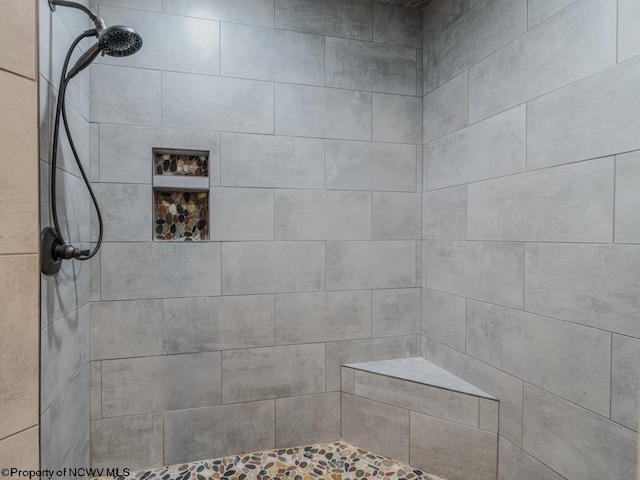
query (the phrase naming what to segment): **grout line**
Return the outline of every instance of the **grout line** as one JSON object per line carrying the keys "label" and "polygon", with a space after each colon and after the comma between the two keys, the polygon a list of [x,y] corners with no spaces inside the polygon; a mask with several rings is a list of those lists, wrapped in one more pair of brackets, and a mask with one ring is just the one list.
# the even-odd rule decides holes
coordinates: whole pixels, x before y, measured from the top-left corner
{"label": "grout line", "polygon": [[612,210],[613,214],[612,229],[613,227],[612,236],[612,243],[616,245],[616,209],[617,187],[617,174],[618,176],[617,167],[617,163],[618,159],[616,154],[613,159],[613,208]]}

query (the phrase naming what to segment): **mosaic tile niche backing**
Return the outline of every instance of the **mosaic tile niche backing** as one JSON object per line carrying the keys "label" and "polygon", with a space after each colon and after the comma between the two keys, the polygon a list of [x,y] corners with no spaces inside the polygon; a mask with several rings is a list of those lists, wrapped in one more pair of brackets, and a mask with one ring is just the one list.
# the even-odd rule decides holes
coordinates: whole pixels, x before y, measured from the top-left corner
{"label": "mosaic tile niche backing", "polygon": [[188,153],[176,151],[162,150],[154,150],[155,166],[155,174],[159,175],[180,176],[208,176],[208,170],[209,160],[208,153],[202,152],[190,152]]}
{"label": "mosaic tile niche backing", "polygon": [[183,192],[155,190],[155,240],[172,241],[203,241],[208,239],[208,192]]}

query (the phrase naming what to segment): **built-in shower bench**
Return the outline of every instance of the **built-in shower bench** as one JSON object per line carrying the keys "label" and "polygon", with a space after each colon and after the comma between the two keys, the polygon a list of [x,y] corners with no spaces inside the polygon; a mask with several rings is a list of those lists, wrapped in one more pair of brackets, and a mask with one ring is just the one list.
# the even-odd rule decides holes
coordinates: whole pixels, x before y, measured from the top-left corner
{"label": "built-in shower bench", "polygon": [[445,476],[450,480],[488,480],[497,478],[497,441],[499,401],[471,384],[423,358],[406,358],[344,365],[342,369],[342,437],[347,442],[396,459],[429,472]]}

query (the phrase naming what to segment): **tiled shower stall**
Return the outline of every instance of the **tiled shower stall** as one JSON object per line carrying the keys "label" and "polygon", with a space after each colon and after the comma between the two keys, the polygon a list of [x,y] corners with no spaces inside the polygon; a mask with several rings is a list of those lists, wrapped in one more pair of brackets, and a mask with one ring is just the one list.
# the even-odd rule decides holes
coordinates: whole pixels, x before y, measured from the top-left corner
{"label": "tiled shower stall", "polygon": [[[41,307],[41,468],[68,465],[144,468],[274,448],[337,441],[341,436],[341,366],[349,363],[423,356],[499,399],[498,479],[633,479],[636,474],[640,380],[640,225],[636,206],[640,200],[640,6],[636,0],[432,0],[422,9],[367,0],[88,0],[106,23],[132,25],[145,40],[141,52],[128,58],[102,57],[73,81],[68,92],[69,120],[105,218],[105,244],[92,262],[66,262],[58,277],[43,277]],[[75,36],[89,27],[81,11],[49,10],[46,0],[39,0],[41,224],[49,225],[48,191],[50,130],[63,54]],[[87,248],[98,233],[93,210],[67,143],[62,142],[58,191],[66,238]],[[172,174],[193,160],[197,166],[187,175]]]}

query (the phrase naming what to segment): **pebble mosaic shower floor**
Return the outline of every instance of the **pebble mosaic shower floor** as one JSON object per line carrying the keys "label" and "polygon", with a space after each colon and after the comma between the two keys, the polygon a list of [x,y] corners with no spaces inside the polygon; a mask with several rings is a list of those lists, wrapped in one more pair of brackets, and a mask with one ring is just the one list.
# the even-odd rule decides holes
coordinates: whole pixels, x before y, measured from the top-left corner
{"label": "pebble mosaic shower floor", "polygon": [[152,470],[133,473],[128,477],[118,477],[118,480],[136,479],[141,480],[263,480],[279,479],[302,480],[334,480],[367,479],[402,480],[447,480],[442,477],[428,474],[398,462],[343,442],[337,442],[303,447],[266,451],[243,455],[176,465]]}

